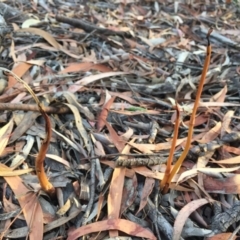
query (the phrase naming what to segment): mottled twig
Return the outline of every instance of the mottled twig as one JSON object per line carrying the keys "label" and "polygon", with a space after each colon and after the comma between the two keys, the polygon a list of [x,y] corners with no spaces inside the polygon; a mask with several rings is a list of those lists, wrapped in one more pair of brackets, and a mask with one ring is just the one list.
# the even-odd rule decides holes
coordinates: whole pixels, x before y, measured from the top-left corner
{"label": "mottled twig", "polygon": [[213,220],[211,226],[212,231],[216,234],[226,232],[227,229],[234,223],[238,222],[240,219],[240,201],[238,201],[231,207],[233,208],[228,209],[224,212],[223,213],[219,213],[219,205],[217,208],[215,204],[214,203],[215,209],[214,207],[215,213],[215,217],[214,215]]}
{"label": "mottled twig", "polygon": [[150,166],[159,165],[165,163],[166,163],[167,159],[165,158],[159,157],[161,156],[155,156],[157,157],[140,158],[135,158],[121,160],[123,159],[119,158],[116,162],[116,166],[118,167],[122,167],[139,166]]}
{"label": "mottled twig", "polygon": [[[4,103],[0,103],[0,110],[4,111],[5,110],[19,110],[28,111],[39,112],[39,108],[37,105],[29,104],[22,104]],[[58,105],[60,106],[43,106],[44,111],[47,113],[57,114],[61,114],[65,113],[70,112],[70,109],[67,107],[63,105]]]}

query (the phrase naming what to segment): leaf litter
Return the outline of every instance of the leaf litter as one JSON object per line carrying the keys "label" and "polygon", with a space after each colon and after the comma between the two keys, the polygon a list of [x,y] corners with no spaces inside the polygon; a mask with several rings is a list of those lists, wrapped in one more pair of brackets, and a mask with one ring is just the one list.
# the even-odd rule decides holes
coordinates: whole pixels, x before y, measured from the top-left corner
{"label": "leaf litter", "polygon": [[0,93],[0,136],[1,146],[0,161],[1,192],[0,225],[1,239],[9,238],[42,239],[77,239],[81,237],[100,239],[116,238],[147,239],[235,239],[240,236],[238,225],[240,209],[239,166],[240,140],[239,105],[239,19],[240,1],[114,1],[56,1],[22,2],[21,9],[17,9],[15,3],[9,0],[0,3]]}

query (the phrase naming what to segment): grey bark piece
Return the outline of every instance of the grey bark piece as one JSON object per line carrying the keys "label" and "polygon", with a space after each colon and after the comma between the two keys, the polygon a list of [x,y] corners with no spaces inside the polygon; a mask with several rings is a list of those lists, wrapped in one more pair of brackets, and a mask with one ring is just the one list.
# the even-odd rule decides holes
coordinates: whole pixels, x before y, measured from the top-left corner
{"label": "grey bark piece", "polygon": [[4,213],[0,214],[0,220],[3,221],[7,220],[11,218],[15,217],[20,213],[21,209],[17,209],[10,212],[6,213]]}
{"label": "grey bark piece", "polygon": [[[146,205],[144,208],[144,213],[147,213],[147,215],[154,224],[154,226],[158,227],[158,228],[162,234],[163,233],[165,237],[164,240],[172,240],[173,232],[173,228],[172,226],[165,218],[157,208],[149,197],[148,196]],[[143,189],[143,184],[139,184],[138,187],[138,196],[135,200],[135,204],[139,205],[140,203],[141,196]]]}
{"label": "grey bark piece", "polygon": [[143,219],[139,218],[132,214],[133,213],[127,212],[129,213],[124,213],[124,216],[129,220],[136,223],[136,224],[140,225],[144,228],[149,228],[150,226],[148,222]]}
{"label": "grey bark piece", "polygon": [[14,22],[19,21],[21,22],[27,19],[28,17],[22,12],[6,4],[1,2],[0,5],[0,16],[1,14],[6,21],[8,25],[10,22]]}
{"label": "grey bark piece", "polygon": [[222,213],[219,213],[215,214],[211,227],[212,231],[216,234],[226,232],[229,227],[234,223],[238,222],[240,219],[240,201],[238,201],[229,209]]}
{"label": "grey bark piece", "polygon": [[21,227],[16,229],[10,230],[8,230],[4,236],[5,237],[9,238],[10,239],[18,239],[24,237],[26,237],[29,233],[29,229],[26,225],[26,227]]}
{"label": "grey bark piece", "polygon": [[171,240],[173,235],[173,228],[170,224],[156,208],[152,201],[148,198],[147,203],[147,204],[144,209],[145,209],[148,214],[149,217],[153,222],[156,221],[159,229],[165,236],[166,237],[165,240]]}

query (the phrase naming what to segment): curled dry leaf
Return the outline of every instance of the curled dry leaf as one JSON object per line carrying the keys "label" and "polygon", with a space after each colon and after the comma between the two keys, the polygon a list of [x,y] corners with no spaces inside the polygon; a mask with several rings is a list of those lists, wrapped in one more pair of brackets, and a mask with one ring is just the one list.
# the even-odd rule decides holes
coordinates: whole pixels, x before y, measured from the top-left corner
{"label": "curled dry leaf", "polygon": [[[131,143],[132,146],[138,149],[143,152],[144,152],[148,151],[148,153],[150,153],[149,151],[154,151],[166,150],[170,149],[172,145],[172,141],[170,140],[171,141],[155,144],[145,144]],[[177,146],[183,143],[186,139],[187,138],[182,138],[184,139],[178,139],[176,142],[176,146]]]}
{"label": "curled dry leaf", "polygon": [[204,135],[201,140],[198,140],[198,142],[203,143],[207,143],[217,138],[217,137],[220,133],[222,125],[221,121],[220,123],[219,121],[217,124]]}
{"label": "curled dry leaf", "polygon": [[141,196],[141,199],[138,211],[137,211],[136,215],[145,207],[147,203],[147,199],[151,193],[153,189],[155,182],[156,181],[152,178],[147,177],[145,181]]}
{"label": "curled dry leaf", "polygon": [[89,142],[89,138],[87,133],[82,123],[82,119],[77,108],[77,107],[74,106],[70,104],[66,104],[65,102],[65,105],[69,107],[73,113],[75,118],[75,122],[78,130],[79,132],[79,133],[83,139],[85,145],[89,153],[91,151],[91,147]]}
{"label": "curled dry leaf", "polygon": [[125,175],[125,168],[115,168],[113,174],[110,186],[108,198],[108,218],[111,219],[117,219],[119,218],[121,202],[122,197],[123,187]]}
{"label": "curled dry leaf", "polygon": [[70,220],[76,217],[81,211],[82,210],[77,210],[75,211],[67,217],[64,216],[59,218],[58,219],[53,221],[49,223],[44,226],[44,233],[48,232],[56,228],[61,226],[66,223]]}
{"label": "curled dry leaf", "polygon": [[[145,176],[146,177],[152,178],[160,180],[162,180],[164,176],[164,173],[157,172],[157,171],[155,172],[151,171],[151,170],[144,166],[140,167],[136,167],[135,166],[134,171],[141,175]],[[178,173],[173,179],[172,182],[177,182],[177,181],[179,177]]]}
{"label": "curled dry leaf", "polygon": [[115,97],[113,97],[109,99],[110,100],[106,102],[108,103],[105,103],[102,110],[99,115],[97,123],[97,131],[100,132],[103,128],[105,125],[106,120],[108,115],[109,110],[115,99]]}
{"label": "curled dry leaf", "polygon": [[221,138],[225,133],[229,133],[230,131],[230,125],[232,118],[234,115],[234,111],[231,110],[229,111],[224,115],[223,122],[221,130]]}
{"label": "curled dry leaf", "polygon": [[227,85],[222,89],[210,99],[210,103],[211,101],[216,102],[223,103],[226,97],[227,91]]}
{"label": "curled dry leaf", "polygon": [[[22,210],[29,229],[33,229],[29,233],[29,239],[32,240],[42,240],[43,236],[43,215],[41,207],[38,201],[38,198],[35,193],[31,192],[29,192],[29,189],[24,185],[22,180],[20,177],[16,176],[13,176],[9,177],[4,177],[4,178],[11,188],[15,195],[16,196],[18,196],[18,200]],[[4,165],[0,165],[8,171],[10,169]]]}
{"label": "curled dry leaf", "polygon": [[75,230],[69,232],[67,240],[75,240],[82,236],[95,232],[99,232],[109,230],[118,230],[126,233],[133,236],[150,239],[151,240],[156,240],[156,238],[153,234],[153,233],[137,224],[123,219],[108,219],[110,220],[105,220],[89,224],[87,226],[83,226]]}
{"label": "curled dry leaf", "polygon": [[15,170],[13,171],[14,170],[9,170],[1,167],[1,164],[0,166],[0,176],[2,177],[6,177],[17,176],[29,173],[33,171],[34,170],[30,168],[30,169]]}
{"label": "curled dry leaf", "polygon": [[19,124],[15,129],[13,132],[9,141],[10,143],[14,142],[22,136],[35,122],[37,117],[39,116],[39,113],[27,112],[24,116],[22,120]]}
{"label": "curled dry leaf", "polygon": [[116,112],[116,113],[125,115],[130,116],[134,116],[139,115],[144,113],[146,114],[155,115],[160,113],[160,111],[152,110],[148,110],[140,108],[142,109],[140,110],[133,111],[121,110],[115,110],[115,111],[113,110],[112,112]]}
{"label": "curled dry leaf", "polygon": [[190,202],[181,209],[178,214],[176,218],[174,223],[173,240],[178,240],[180,239],[182,230],[185,223],[188,218],[192,212],[193,212],[198,208],[205,204],[209,203],[209,201],[205,199],[199,199]]}
{"label": "curled dry leaf", "polygon": [[[115,92],[109,91],[107,92],[111,95],[109,96],[113,96],[118,97],[132,104],[136,104],[137,106],[138,102],[132,98],[132,93],[128,91],[129,92],[122,92],[124,93],[119,92]],[[97,89],[94,90],[94,91],[100,94],[101,93],[104,91]]]}
{"label": "curled dry leaf", "polygon": [[38,35],[42,37],[51,45],[56,49],[59,50],[60,48],[60,46],[58,42],[54,39],[52,35],[45,31],[41,29],[35,28],[22,28],[24,29],[19,29],[15,31],[18,32],[27,32]]}
{"label": "curled dry leaf", "polygon": [[238,156],[228,159],[223,160],[213,161],[219,164],[240,164],[240,156]]}
{"label": "curled dry leaf", "polygon": [[13,128],[13,119],[9,119],[11,120],[4,126],[0,129],[0,157],[1,155],[2,154],[4,150],[7,145],[11,133]]}
{"label": "curled dry leaf", "polygon": [[201,172],[210,175],[217,175],[218,173],[231,172],[238,170],[240,167],[228,168],[209,168],[205,167],[207,168],[196,168],[183,172],[180,176],[178,180],[178,183],[185,181],[190,178],[196,175],[197,175],[198,172]]}
{"label": "curled dry leaf", "polygon": [[22,28],[28,28],[32,26],[32,25],[36,25],[40,23],[41,23],[41,21],[37,19],[31,18],[26,20],[22,23]]}
{"label": "curled dry leaf", "polygon": [[[126,178],[124,183],[123,194],[121,204],[121,208],[120,215],[121,217],[123,213],[127,211],[129,207],[133,204],[135,200],[137,195],[137,191],[138,183],[136,174],[133,174],[135,175],[131,178]],[[125,171],[125,175],[126,177],[126,173]]]}
{"label": "curled dry leaf", "polygon": [[[109,189],[108,200],[108,219],[118,219],[120,216],[121,205],[123,193],[123,189],[125,177],[126,168],[125,167],[123,168],[115,168],[113,174],[111,182]],[[119,152],[125,153],[129,153],[130,149],[129,145],[127,145]],[[119,235],[118,234],[116,231],[110,231],[110,235],[111,237],[115,237]]]}
{"label": "curled dry leaf", "polygon": [[103,78],[105,78],[113,76],[117,76],[121,75],[130,74],[126,72],[108,72],[106,73],[102,73],[95,75],[93,75],[85,77],[78,81],[73,84],[75,85],[71,85],[68,90],[73,93],[77,91],[82,87],[80,86],[84,86],[94,82]]}
{"label": "curled dry leaf", "polygon": [[106,125],[110,134],[110,138],[115,146],[118,150],[120,152],[122,152],[125,146],[125,141],[121,138],[123,137],[119,136],[108,122],[105,122]]}
{"label": "curled dry leaf", "polygon": [[224,145],[225,146],[222,146],[223,151],[225,151],[229,153],[232,153],[238,156],[240,155],[240,149],[235,147],[228,146]]}
{"label": "curled dry leaf", "polygon": [[231,103],[225,102],[200,102],[199,105],[199,107],[208,107],[206,108],[211,107],[224,107],[233,106],[237,107],[240,106],[240,104],[236,103],[233,103],[229,102]]}
{"label": "curled dry leaf", "polygon": [[57,214],[61,216],[65,214],[70,208],[71,206],[71,202],[69,198],[64,205],[57,211]]}
{"label": "curled dry leaf", "polygon": [[86,107],[84,107],[80,104],[78,102],[75,95],[73,93],[66,91],[65,91],[61,92],[61,93],[66,100],[67,100],[68,104],[75,106],[79,111],[79,112],[84,114],[89,120],[94,121],[95,119],[95,118],[91,111]]}
{"label": "curled dry leaf", "polygon": [[[25,62],[19,62],[17,66],[12,69],[12,70],[17,76],[22,77],[31,67],[33,65]],[[8,82],[8,88],[12,88],[17,82],[17,81],[13,76],[9,75]]]}
{"label": "curled dry leaf", "polygon": [[[209,120],[209,116],[205,115],[206,114],[203,114],[196,116],[195,120],[194,127],[199,126],[203,124]],[[189,121],[184,121],[184,125],[189,126]]]}
{"label": "curled dry leaf", "polygon": [[101,72],[109,72],[112,70],[106,66],[102,64],[96,64],[88,62],[83,62],[81,63],[76,63],[70,64],[63,70],[59,73],[62,73],[77,72],[82,71],[97,70]]}
{"label": "curled dry leaf", "polygon": [[46,157],[50,158],[64,165],[69,168],[70,168],[70,165],[68,161],[56,155],[50,154],[46,154]]}
{"label": "curled dry leaf", "polygon": [[[52,129],[53,132],[57,134],[60,138],[66,142],[73,148],[77,151],[80,152],[80,150],[77,145],[77,144],[72,141],[60,133],[58,132],[54,129]],[[87,155],[84,156],[87,157]]]}
{"label": "curled dry leaf", "polygon": [[240,174],[234,174],[233,176],[224,178],[225,179],[219,178],[214,178],[210,176],[204,175],[203,174],[204,189],[209,193],[231,194],[240,194],[240,184],[239,186],[240,178]]}

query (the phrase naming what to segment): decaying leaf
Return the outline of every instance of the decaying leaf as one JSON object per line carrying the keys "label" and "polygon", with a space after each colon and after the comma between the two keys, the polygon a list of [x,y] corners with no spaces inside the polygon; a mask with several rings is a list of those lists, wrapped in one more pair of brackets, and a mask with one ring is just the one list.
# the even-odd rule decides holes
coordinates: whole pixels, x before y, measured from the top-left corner
{"label": "decaying leaf", "polygon": [[[16,67],[14,67],[12,71],[18,76],[21,77],[30,69],[32,65],[31,64],[22,62],[23,63],[19,63]],[[8,81],[8,87],[10,88],[14,86],[17,82],[15,78],[14,77],[10,75]]]}
{"label": "decaying leaf", "polygon": [[10,137],[11,132],[12,134],[13,124],[13,119],[10,119],[9,123],[8,123],[3,127],[0,129],[0,155],[2,154],[4,150],[7,145],[8,141]]}
{"label": "decaying leaf", "polygon": [[27,32],[38,35],[42,37],[48,42],[55,48],[58,50],[60,49],[60,46],[58,42],[47,32],[43,30],[36,28],[24,28],[22,29],[18,29],[17,32]]}
{"label": "decaying leaf", "polygon": [[78,63],[76,63],[68,65],[68,67],[66,67],[63,71],[62,69],[61,73],[78,72],[81,71],[98,70],[101,72],[107,72],[111,71],[111,69],[102,64],[96,64],[88,62],[85,62],[81,63],[76,64]]}
{"label": "decaying leaf", "polygon": [[9,142],[13,142],[20,138],[22,135],[23,134],[33,125],[36,120],[36,119],[39,115],[39,113],[37,113],[29,112],[25,114],[22,120],[19,124],[15,129],[11,135]]}
{"label": "decaying leaf", "polygon": [[174,225],[173,240],[179,240],[181,235],[181,232],[186,221],[190,214],[198,208],[203,205],[208,203],[210,202],[206,199],[199,199],[190,202],[181,209],[175,221]]}
{"label": "decaying leaf", "polygon": [[240,180],[240,176],[239,174],[235,174],[231,177],[223,178],[216,178],[208,176],[205,175],[203,179],[204,183],[204,188],[207,192],[212,193],[231,194],[239,194],[240,192],[239,182]]}
{"label": "decaying leaf", "polygon": [[82,124],[81,116],[80,115],[76,107],[72,105],[68,104],[64,104],[67,106],[71,109],[73,113],[75,118],[75,122],[78,130],[79,132],[79,133],[83,139],[84,143],[86,147],[89,152],[91,151],[91,148],[88,136],[86,131]]}
{"label": "decaying leaf", "polygon": [[152,191],[155,181],[153,178],[151,178],[147,177],[145,182],[144,187],[142,191],[141,200],[138,211],[137,212],[137,213],[141,211],[145,206],[147,203],[147,199]]}
{"label": "decaying leaf", "polygon": [[57,214],[61,216],[65,214],[70,208],[71,206],[71,202],[69,198],[64,205],[57,211]]}
{"label": "decaying leaf", "polygon": [[10,170],[3,168],[6,166],[4,165],[1,166],[0,164],[0,176],[2,177],[6,177],[17,176],[32,172],[34,170],[32,169],[28,169],[18,170],[14,170],[14,171],[10,169]]}
{"label": "decaying leaf", "polygon": [[137,237],[141,237],[150,239],[154,240],[157,238],[147,229],[142,228],[141,226],[135,223],[122,219],[110,219],[108,220],[101,221],[93,223],[92,223],[86,226],[84,226],[70,232],[67,239],[70,240],[74,240],[84,235],[86,235],[93,232],[97,232],[109,230],[118,230]]}
{"label": "decaying leaf", "polygon": [[107,118],[110,107],[114,101],[115,99],[115,97],[113,97],[105,104],[104,104],[103,108],[100,114],[99,115],[97,125],[97,130],[100,132],[105,125],[105,122]]}
{"label": "decaying leaf", "polygon": [[[86,77],[77,82],[76,81],[74,86],[73,84],[68,90],[71,92],[75,92],[81,88],[81,86],[84,86],[96,81],[100,79],[108,77],[122,75],[127,74],[129,73],[123,72],[110,72],[106,73],[101,73],[97,75],[91,76]],[[80,86],[77,85],[80,84]]]}
{"label": "decaying leaf", "polygon": [[[29,190],[22,182],[21,178],[17,176],[12,176],[10,177],[5,177],[6,182],[7,182],[15,194],[18,198],[19,203],[22,209],[29,229],[33,229],[32,230],[29,234],[30,240],[41,240],[43,236],[43,217],[41,208],[37,200],[37,197],[35,193],[29,192]],[[5,166],[1,166],[3,167],[7,170],[9,169]]]}

